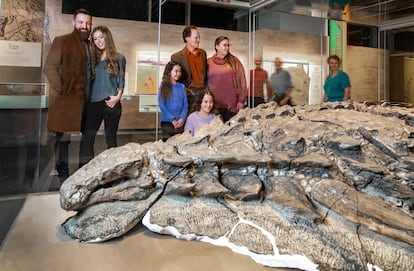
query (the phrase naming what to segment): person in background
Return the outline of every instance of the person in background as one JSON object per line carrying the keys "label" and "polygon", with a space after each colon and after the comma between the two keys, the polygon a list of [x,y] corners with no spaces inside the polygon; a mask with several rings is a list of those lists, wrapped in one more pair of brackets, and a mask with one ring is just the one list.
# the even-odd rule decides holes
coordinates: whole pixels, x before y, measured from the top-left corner
{"label": "person in background", "polygon": [[200,39],[200,35],[197,27],[193,25],[189,25],[184,28],[182,35],[185,45],[183,49],[175,53],[171,56],[171,60],[179,64],[182,68],[182,75],[180,80],[186,87],[188,101],[190,108],[197,98],[198,93],[207,86],[207,55],[205,51],[199,47]]}
{"label": "person in background", "polygon": [[80,144],[79,163],[80,168],[94,157],[94,145],[96,134],[104,120],[106,144],[108,148],[117,147],[117,134],[119,122],[122,112],[121,99],[125,84],[125,69],[126,63],[125,56],[117,52],[111,32],[106,26],[97,26],[92,31],[91,64],[94,77],[91,94],[90,102],[86,105],[82,136]]}
{"label": "person in background", "polygon": [[200,126],[205,125],[203,124],[208,124],[216,118],[217,110],[215,106],[214,94],[207,88],[200,92],[197,99],[192,108],[192,113],[188,117],[185,124],[184,131],[190,131],[193,136]]}
{"label": "person in background", "polygon": [[207,60],[208,66],[208,85],[215,97],[219,113],[220,113],[224,122],[228,121],[232,117],[237,114],[239,110],[244,108],[247,92],[247,86],[244,69],[242,64],[238,58],[230,53],[229,46],[230,48],[229,38],[224,36],[220,36],[216,38],[214,45],[216,53]]}
{"label": "person in background", "polygon": [[163,75],[162,81],[158,93],[158,102],[161,112],[161,125],[163,140],[164,142],[170,137],[183,132],[188,110],[188,103],[184,84],[180,83],[179,80],[181,76],[181,67],[177,62],[170,61],[166,66]]}
{"label": "person in background", "polygon": [[80,132],[85,102],[89,99],[91,75],[88,41],[92,24],[92,17],[86,9],[79,9],[74,12],[73,19],[73,23],[74,29],[72,33],[61,36],[55,38],[48,54],[44,67],[44,72],[49,82],[50,90],[50,101],[46,125],[49,130],[55,133],[55,165],[61,184],[69,175],[69,152],[70,136],[69,132]]}
{"label": "person in background", "polygon": [[260,104],[265,103],[264,92],[264,87],[265,85],[268,95],[271,93],[271,89],[267,71],[261,67],[262,63],[262,57],[256,57],[254,61],[255,63],[255,69],[250,70],[250,74],[249,103],[249,107],[251,108],[255,107]]}
{"label": "person in background", "polygon": [[323,101],[333,102],[344,101],[350,99],[351,91],[351,86],[349,76],[344,72],[339,69],[341,63],[340,59],[337,55],[333,55],[328,57],[327,61],[329,65],[330,72],[325,81],[324,88],[325,92],[324,93]]}
{"label": "person in background", "polygon": [[276,57],[274,61],[276,70],[271,76],[270,81],[271,87],[273,91],[273,99],[278,105],[282,106],[287,104],[292,106],[290,96],[293,89],[291,78],[290,74],[286,70],[282,69],[282,62],[280,58]]}

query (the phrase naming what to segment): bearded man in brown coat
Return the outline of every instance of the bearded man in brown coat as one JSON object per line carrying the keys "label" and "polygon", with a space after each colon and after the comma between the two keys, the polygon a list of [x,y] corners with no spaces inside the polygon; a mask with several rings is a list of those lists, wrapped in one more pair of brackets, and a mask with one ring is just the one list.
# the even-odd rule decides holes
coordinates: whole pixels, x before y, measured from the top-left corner
{"label": "bearded man in brown coat", "polygon": [[44,72],[49,82],[50,88],[49,94],[51,98],[46,125],[49,130],[55,133],[55,162],[60,181],[63,182],[69,175],[69,154],[68,150],[70,141],[70,136],[69,132],[77,132],[81,131],[81,126],[84,103],[89,98],[90,80],[90,62],[88,44],[88,39],[90,34],[92,23],[92,17],[88,11],[84,9],[79,9],[74,12],[73,21],[74,29],[72,33],[57,37],[54,40],[48,55],[44,68]]}

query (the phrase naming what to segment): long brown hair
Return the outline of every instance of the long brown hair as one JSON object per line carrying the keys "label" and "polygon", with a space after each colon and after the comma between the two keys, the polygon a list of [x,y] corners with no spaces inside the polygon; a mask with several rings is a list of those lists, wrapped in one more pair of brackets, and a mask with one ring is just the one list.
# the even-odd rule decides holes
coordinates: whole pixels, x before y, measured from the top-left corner
{"label": "long brown hair", "polygon": [[118,75],[119,72],[118,55],[112,35],[109,29],[105,26],[100,25],[94,28],[91,34],[92,39],[91,50],[91,61],[93,74],[95,74],[96,67],[100,61],[103,51],[99,50],[96,46],[93,41],[93,36],[96,31],[101,31],[105,41],[106,61],[106,69],[108,73],[114,75]]}
{"label": "long brown hair", "polygon": [[196,101],[193,104],[191,110],[191,112],[200,111],[201,109],[201,107],[202,101],[205,95],[208,95],[212,97],[213,101],[213,107],[211,111],[211,113],[216,114],[218,114],[218,111],[216,105],[216,101],[213,92],[207,87],[201,91],[200,92],[197,97]]}
{"label": "long brown hair", "polygon": [[[225,63],[225,65],[228,65],[231,69],[233,73],[232,76],[233,85],[238,89],[242,86],[241,85],[239,78],[237,78],[236,71],[237,73],[236,63],[235,61],[236,57],[230,53],[230,49],[228,52],[228,53],[223,59]],[[216,38],[214,47],[217,53],[217,51],[216,46],[220,44],[223,40],[225,40],[229,41],[229,38],[225,36],[220,36]]]}
{"label": "long brown hair", "polygon": [[179,63],[173,61],[169,61],[171,62],[168,62],[164,70],[164,71],[161,84],[160,94],[162,98],[166,101],[171,97],[172,93],[171,73],[172,69],[177,65],[181,67]]}

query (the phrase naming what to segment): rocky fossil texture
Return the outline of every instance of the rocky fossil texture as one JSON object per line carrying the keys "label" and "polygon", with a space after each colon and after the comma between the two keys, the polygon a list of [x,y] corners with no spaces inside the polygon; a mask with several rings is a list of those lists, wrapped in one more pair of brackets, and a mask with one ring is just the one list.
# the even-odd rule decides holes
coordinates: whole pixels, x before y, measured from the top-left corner
{"label": "rocky fossil texture", "polygon": [[100,242],[122,235],[141,222],[150,230],[188,240],[198,240],[228,247],[237,252],[248,255],[261,264],[274,267],[288,267],[307,270],[412,270],[414,265],[414,109],[383,104],[349,102],[290,107],[279,107],[274,103],[263,104],[256,108],[243,110],[228,122],[224,124],[218,119],[200,129],[193,138],[190,134],[177,135],[166,142],[161,141],[142,144],[132,143],[103,152],[67,179],[60,189],[62,209],[79,211],[62,225],[72,238],[86,242]]}

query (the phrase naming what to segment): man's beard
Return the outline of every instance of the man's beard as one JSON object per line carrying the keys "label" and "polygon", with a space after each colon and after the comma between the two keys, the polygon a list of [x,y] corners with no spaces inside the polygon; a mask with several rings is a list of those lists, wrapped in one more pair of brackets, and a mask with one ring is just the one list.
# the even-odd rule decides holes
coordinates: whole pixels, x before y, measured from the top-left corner
{"label": "man's beard", "polygon": [[78,34],[81,40],[83,41],[87,41],[90,35],[90,31],[82,31],[78,29],[75,28],[75,30]]}

